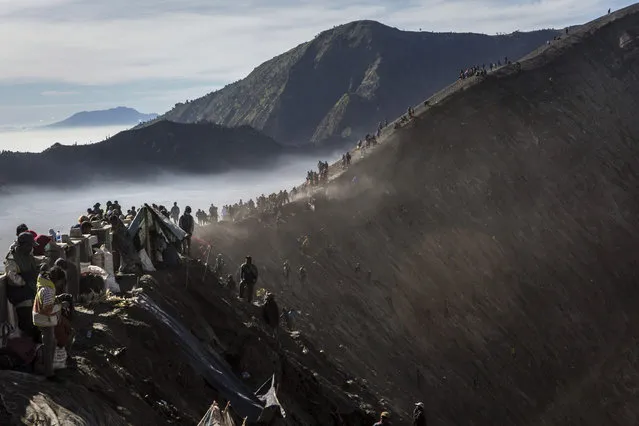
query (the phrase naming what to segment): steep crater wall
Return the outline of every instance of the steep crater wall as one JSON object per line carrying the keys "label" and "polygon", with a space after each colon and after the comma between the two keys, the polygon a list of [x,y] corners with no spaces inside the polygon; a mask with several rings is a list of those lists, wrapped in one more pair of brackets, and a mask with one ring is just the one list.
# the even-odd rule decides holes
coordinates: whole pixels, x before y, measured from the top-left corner
{"label": "steep crater wall", "polygon": [[[239,263],[248,252],[262,268],[261,285],[281,292],[280,299],[307,314],[300,326],[351,373],[366,379],[395,412],[407,413],[415,400],[426,400],[434,424],[602,424],[611,418],[633,420],[639,413],[631,392],[639,383],[636,367],[626,360],[637,355],[628,345],[639,327],[635,308],[637,269],[639,139],[638,100],[639,47],[633,37],[639,27],[638,7],[634,6],[586,25],[561,41],[541,49],[521,62],[521,73],[514,65],[430,108],[367,159],[351,167],[330,189],[336,199],[317,204],[315,211],[289,205],[279,226],[253,222],[212,228],[207,236],[220,251]],[[284,281],[281,265],[288,258],[294,270],[302,265],[308,270],[308,282]],[[309,236],[304,248],[299,242]]]}

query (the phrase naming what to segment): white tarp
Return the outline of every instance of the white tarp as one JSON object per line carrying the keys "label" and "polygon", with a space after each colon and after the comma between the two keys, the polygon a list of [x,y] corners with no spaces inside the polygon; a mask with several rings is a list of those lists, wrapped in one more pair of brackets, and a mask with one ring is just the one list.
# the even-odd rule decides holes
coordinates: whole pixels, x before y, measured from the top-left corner
{"label": "white tarp", "polygon": [[[236,424],[233,420],[230,413],[230,407],[227,403],[226,409],[222,410],[218,407],[217,402],[213,402],[209,409],[197,426],[236,426]],[[243,425],[246,423],[244,421]]]}

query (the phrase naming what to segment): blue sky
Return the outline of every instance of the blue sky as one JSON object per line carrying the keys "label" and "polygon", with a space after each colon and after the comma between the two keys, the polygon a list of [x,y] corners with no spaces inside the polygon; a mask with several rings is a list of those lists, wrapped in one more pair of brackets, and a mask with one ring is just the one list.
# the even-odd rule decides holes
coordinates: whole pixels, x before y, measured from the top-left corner
{"label": "blue sky", "polygon": [[354,20],[371,19],[405,30],[482,32],[488,34],[564,26],[583,23],[605,13],[608,8],[616,9],[632,4],[632,1],[563,0],[261,0],[0,0],[0,115],[0,126],[31,124],[54,121],[78,111],[107,108],[122,105],[134,107],[144,112],[164,112],[175,103],[200,96],[241,78],[262,62],[312,38],[322,30]]}

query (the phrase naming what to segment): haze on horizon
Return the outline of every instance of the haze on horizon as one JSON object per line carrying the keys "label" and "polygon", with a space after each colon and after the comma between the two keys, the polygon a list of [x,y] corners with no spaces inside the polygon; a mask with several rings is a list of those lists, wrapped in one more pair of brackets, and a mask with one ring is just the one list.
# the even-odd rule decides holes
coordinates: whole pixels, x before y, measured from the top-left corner
{"label": "haze on horizon", "polygon": [[99,126],[67,128],[38,128],[19,130],[8,130],[4,131],[0,130],[0,151],[4,150],[18,152],[41,152],[56,143],[64,145],[72,145],[76,144],[81,145],[100,142],[111,136],[132,127],[120,125],[121,126]]}
{"label": "haze on horizon", "polygon": [[[194,212],[199,208],[207,210],[212,202],[219,207],[225,204],[233,204],[241,199],[245,202],[262,194],[267,195],[284,189],[288,190],[304,181],[306,171],[316,166],[317,158],[309,156],[287,157],[282,158],[271,168],[254,172],[244,170],[206,176],[194,176],[169,174],[159,177],[140,180],[123,184],[119,182],[86,182],[75,187],[55,189],[33,187],[10,187],[0,198],[0,247],[8,248],[15,239],[15,228],[21,223],[25,223],[33,230],[39,233],[47,233],[49,229],[59,230],[63,233],[68,233],[70,226],[76,222],[78,217],[97,201],[104,205],[107,200],[117,201],[127,210],[133,205],[139,207],[145,203],[154,203],[169,207],[176,201],[182,210],[187,204],[192,207]],[[337,154],[325,158],[334,161]],[[3,269],[0,261],[0,271]]]}
{"label": "haze on horizon", "polygon": [[177,102],[196,98],[246,76],[257,65],[312,38],[322,31],[353,20],[370,19],[405,30],[505,33],[580,24],[606,13],[608,8],[617,9],[633,3],[625,0],[446,0],[413,0],[391,3],[380,0],[323,0],[300,2],[281,0],[267,4],[253,0],[235,4],[219,1],[190,0],[165,2],[142,0],[138,2],[73,0],[0,0],[0,37],[13,42],[0,45],[0,126],[13,126],[43,124],[61,120],[78,111],[103,109],[123,105],[145,112],[164,112]]}

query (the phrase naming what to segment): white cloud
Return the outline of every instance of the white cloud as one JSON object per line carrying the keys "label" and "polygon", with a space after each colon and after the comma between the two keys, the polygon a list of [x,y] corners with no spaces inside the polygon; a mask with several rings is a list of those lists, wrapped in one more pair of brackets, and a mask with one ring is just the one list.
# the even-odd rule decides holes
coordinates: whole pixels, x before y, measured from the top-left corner
{"label": "white cloud", "polygon": [[499,0],[418,0],[398,2],[375,0],[339,3],[335,0],[297,1],[275,1],[261,7],[257,1],[185,0],[176,1],[142,0],[127,3],[123,0],[0,0],[0,39],[12,41],[0,44],[0,82],[56,81],[77,84],[110,84],[144,80],[185,78],[206,81],[230,82],[241,78],[262,62],[314,37],[320,31],[338,24],[359,19],[375,19],[399,28],[444,31],[508,32],[579,23],[605,12],[609,4],[600,0],[545,0],[518,2]]}

